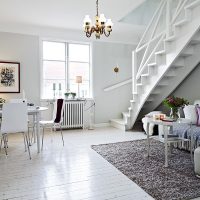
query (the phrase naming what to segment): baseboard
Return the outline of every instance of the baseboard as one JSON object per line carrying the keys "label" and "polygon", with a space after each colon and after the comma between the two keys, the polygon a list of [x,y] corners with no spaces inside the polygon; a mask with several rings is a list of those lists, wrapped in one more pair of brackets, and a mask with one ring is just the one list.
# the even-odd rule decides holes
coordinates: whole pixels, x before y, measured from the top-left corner
{"label": "baseboard", "polygon": [[99,123],[94,125],[95,128],[104,127],[109,127],[110,125],[110,123]]}

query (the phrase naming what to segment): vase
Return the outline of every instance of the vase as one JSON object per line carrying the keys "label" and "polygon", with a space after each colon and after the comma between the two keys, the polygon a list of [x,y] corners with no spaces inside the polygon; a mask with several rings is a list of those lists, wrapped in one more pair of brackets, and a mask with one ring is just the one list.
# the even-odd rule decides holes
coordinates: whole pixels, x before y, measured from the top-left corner
{"label": "vase", "polygon": [[170,114],[170,118],[171,118],[175,120],[177,120],[179,117],[178,108],[171,108]]}

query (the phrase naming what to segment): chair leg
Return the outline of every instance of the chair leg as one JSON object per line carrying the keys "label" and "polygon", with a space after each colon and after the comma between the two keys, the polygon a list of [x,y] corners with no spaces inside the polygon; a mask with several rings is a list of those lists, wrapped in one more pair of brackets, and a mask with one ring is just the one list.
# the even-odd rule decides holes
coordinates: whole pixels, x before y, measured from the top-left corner
{"label": "chair leg", "polygon": [[44,136],[44,126],[43,128],[42,139],[42,143],[41,150],[43,150],[43,146]]}
{"label": "chair leg", "polygon": [[31,142],[29,129],[28,127],[28,133],[27,134],[29,146],[31,146]]}
{"label": "chair leg", "polygon": [[64,140],[62,130],[62,126],[60,125],[61,137],[62,137],[63,147],[64,145]]}
{"label": "chair leg", "polygon": [[36,139],[35,128],[35,122],[34,124],[32,134],[33,142],[36,143]]}
{"label": "chair leg", "polygon": [[4,143],[4,147],[6,155],[7,156],[8,155],[7,150],[8,145],[7,144],[7,139],[5,135],[3,137]]}
{"label": "chair leg", "polygon": [[1,139],[0,148],[0,153],[1,151],[3,140],[3,136]]}
{"label": "chair leg", "polygon": [[31,157],[29,143],[29,139],[27,134],[25,134],[25,138],[26,142],[29,155],[30,161],[31,159]]}
{"label": "chair leg", "polygon": [[25,153],[27,150],[27,146],[25,136],[24,132],[23,134],[23,137],[24,141]]}

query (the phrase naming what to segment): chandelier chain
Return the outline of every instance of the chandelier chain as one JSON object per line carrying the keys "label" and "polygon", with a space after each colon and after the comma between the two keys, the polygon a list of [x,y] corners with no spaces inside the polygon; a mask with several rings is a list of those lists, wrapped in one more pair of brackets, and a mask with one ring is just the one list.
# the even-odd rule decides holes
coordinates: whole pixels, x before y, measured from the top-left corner
{"label": "chandelier chain", "polygon": [[97,13],[97,17],[99,15],[99,11],[98,0],[96,0],[96,5]]}

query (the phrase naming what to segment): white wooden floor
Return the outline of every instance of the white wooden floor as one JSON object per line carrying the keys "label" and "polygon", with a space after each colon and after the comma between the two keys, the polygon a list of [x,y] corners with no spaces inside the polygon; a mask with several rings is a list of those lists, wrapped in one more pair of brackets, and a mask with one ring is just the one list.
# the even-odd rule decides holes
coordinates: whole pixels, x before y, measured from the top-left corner
{"label": "white wooden floor", "polygon": [[107,128],[96,128],[95,130],[85,131],[80,130],[64,131],[65,147],[62,146],[61,138],[58,131],[55,135],[46,134],[43,153],[37,154],[35,143],[31,148],[32,160],[29,160],[27,153],[24,152],[23,140],[21,135],[13,135],[9,137],[9,157],[4,156],[4,151],[1,152],[0,157],[0,200],[10,199],[15,200],[45,199],[52,200],[110,200],[140,200],[153,199],[138,186],[121,173],[115,168],[90,148],[90,144],[98,144],[132,140],[135,139],[145,138],[144,133],[126,132],[111,127]]}

